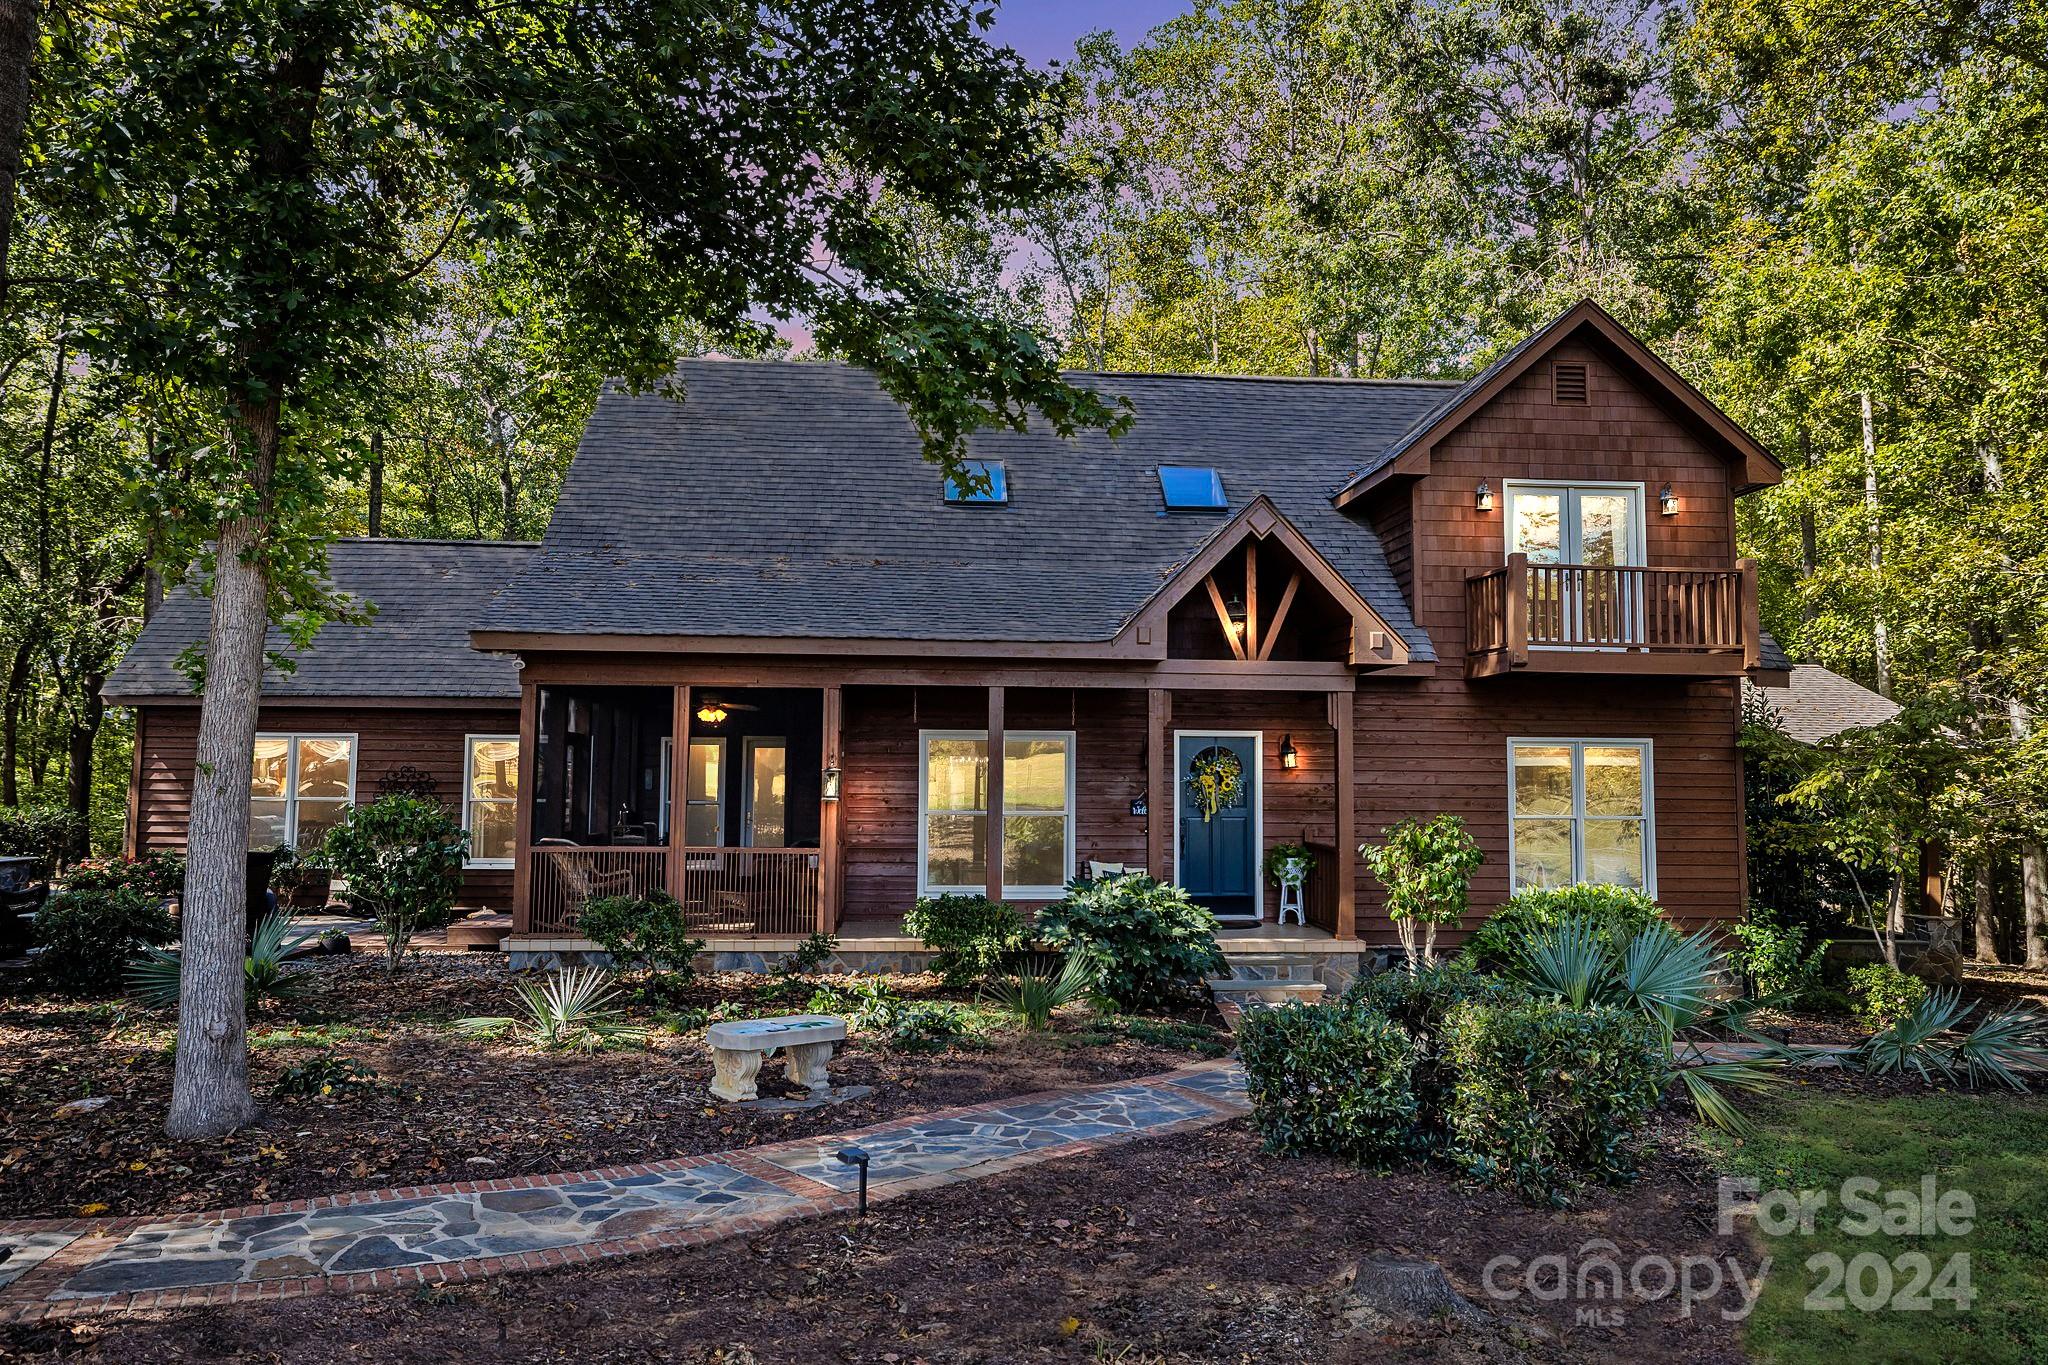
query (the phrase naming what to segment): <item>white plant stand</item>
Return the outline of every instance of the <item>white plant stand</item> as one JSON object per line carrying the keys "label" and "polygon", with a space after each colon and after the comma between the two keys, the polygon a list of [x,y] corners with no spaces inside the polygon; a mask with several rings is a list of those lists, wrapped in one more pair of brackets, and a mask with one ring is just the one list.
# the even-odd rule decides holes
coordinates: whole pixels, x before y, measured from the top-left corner
{"label": "white plant stand", "polygon": [[1304,885],[1308,869],[1307,863],[1299,859],[1291,859],[1280,868],[1280,897],[1276,923],[1285,926],[1291,911],[1297,924],[1305,927]]}

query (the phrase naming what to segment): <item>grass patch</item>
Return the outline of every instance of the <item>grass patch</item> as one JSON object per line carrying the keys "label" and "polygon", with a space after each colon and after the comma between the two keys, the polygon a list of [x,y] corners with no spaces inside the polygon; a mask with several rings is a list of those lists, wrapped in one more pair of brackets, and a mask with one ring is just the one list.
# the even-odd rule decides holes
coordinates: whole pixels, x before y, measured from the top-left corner
{"label": "grass patch", "polygon": [[[1825,1191],[1812,1234],[1756,1235],[1774,1261],[1760,1303],[1745,1328],[1746,1347],[1761,1361],[1792,1365],[1888,1362],[2027,1362],[2048,1359],[2048,1099],[1935,1092],[1881,1098],[1831,1093],[1796,1094],[1759,1108],[1760,1135],[1744,1144],[1710,1132],[1724,1170],[1758,1179],[1763,1189]],[[1807,1305],[1809,1295],[1828,1288],[1828,1269],[1814,1258],[1833,1255],[1845,1263],[1872,1252],[1890,1262],[1915,1251],[1929,1257],[1937,1276],[1951,1255],[1967,1252],[1974,1305],[1961,1311],[1946,1297],[1919,1311],[1894,1306],[1817,1311]],[[1843,1182],[1857,1176],[1878,1180],[1880,1204],[1891,1189],[1918,1191],[1929,1174],[1942,1190],[1965,1190],[1975,1201],[1974,1225],[1960,1235],[1849,1231],[1840,1199]],[[1872,1268],[1862,1281],[1865,1301],[1878,1292],[1881,1276]],[[1895,1273],[1895,1290],[1906,1289],[1910,1273]],[[1839,1282],[1833,1294],[1848,1298]]]}
{"label": "grass patch", "polygon": [[330,1048],[346,1042],[378,1040],[379,1035],[373,1030],[358,1026],[335,1023],[296,1025],[270,1029],[249,1034],[248,1045],[253,1050],[298,1047]]}
{"label": "grass patch", "polygon": [[1104,1047],[1127,1041],[1166,1049],[1191,1052],[1206,1058],[1221,1057],[1229,1051],[1230,1045],[1226,1035],[1206,1024],[1175,1019],[1112,1015],[1096,1017],[1076,1032],[1048,1035],[1048,1040],[1055,1046],[1080,1047]]}

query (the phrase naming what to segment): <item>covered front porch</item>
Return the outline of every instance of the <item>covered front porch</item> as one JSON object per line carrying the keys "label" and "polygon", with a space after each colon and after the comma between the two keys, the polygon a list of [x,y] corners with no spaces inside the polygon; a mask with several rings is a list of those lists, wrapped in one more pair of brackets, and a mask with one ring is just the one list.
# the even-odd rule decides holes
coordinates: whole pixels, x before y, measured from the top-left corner
{"label": "covered front porch", "polygon": [[[769,954],[816,931],[838,935],[845,953],[885,959],[920,950],[901,925],[918,895],[979,892],[1033,910],[1060,896],[1067,880],[1118,870],[1146,870],[1178,882],[1219,914],[1227,932],[1333,943],[1355,939],[1352,790],[1352,689],[1348,674],[1269,676],[1265,686],[1226,686],[1224,676],[1180,675],[1172,687],[1138,686],[1105,670],[1077,673],[1071,686],[1046,685],[1041,676],[977,686],[952,681],[796,684],[791,671],[762,666],[747,683],[599,684],[546,680],[527,685],[522,752],[535,755],[523,790],[511,949],[535,953],[587,950],[577,927],[583,905],[598,897],[667,891],[714,953]],[[1266,848],[1299,842],[1312,856],[1300,924],[1276,925],[1280,892],[1262,874]],[[1190,763],[1225,750],[1240,758],[1242,789],[1205,817],[1191,798]]]}

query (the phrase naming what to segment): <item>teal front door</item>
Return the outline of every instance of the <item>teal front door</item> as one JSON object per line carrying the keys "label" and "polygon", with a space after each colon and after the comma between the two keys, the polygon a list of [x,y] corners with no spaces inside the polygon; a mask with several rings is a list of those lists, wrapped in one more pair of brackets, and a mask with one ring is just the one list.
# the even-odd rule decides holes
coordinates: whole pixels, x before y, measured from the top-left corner
{"label": "teal front door", "polygon": [[1259,742],[1255,736],[1181,734],[1176,741],[1178,852],[1178,881],[1191,897],[1224,918],[1258,918],[1261,913],[1258,876]]}

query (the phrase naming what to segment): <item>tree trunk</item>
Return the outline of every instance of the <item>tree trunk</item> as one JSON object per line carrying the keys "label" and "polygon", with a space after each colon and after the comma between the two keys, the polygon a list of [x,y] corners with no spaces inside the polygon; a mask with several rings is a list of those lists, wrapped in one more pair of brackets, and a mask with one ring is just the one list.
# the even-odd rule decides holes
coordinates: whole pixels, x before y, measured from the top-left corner
{"label": "tree trunk", "polygon": [[17,771],[19,760],[19,734],[23,699],[32,655],[31,642],[23,639],[18,645],[6,679],[4,698],[4,716],[0,716],[0,802],[10,806],[18,805],[20,797]]}
{"label": "tree trunk", "polygon": [[374,539],[380,537],[382,527],[384,462],[383,457],[383,433],[379,431],[372,434],[368,492],[368,517],[367,536]]}
{"label": "tree trunk", "polygon": [[1874,410],[1870,392],[1866,389],[1860,394],[1864,467],[1864,495],[1868,557],[1874,597],[1873,635],[1876,691],[1883,697],[1890,698],[1891,690],[1888,630],[1884,612],[1882,542],[1880,522],[1880,503],[1876,453]]}
{"label": "tree trunk", "polygon": [[239,411],[235,439],[249,448],[252,484],[259,491],[259,511],[223,522],[219,538],[190,815],[182,927],[183,960],[173,1094],[165,1130],[174,1138],[215,1137],[231,1132],[256,1119],[260,1111],[248,1087],[244,986],[246,863],[251,782],[268,614],[268,576],[261,555],[267,530],[267,493],[274,472],[279,438],[279,406],[275,400]]}
{"label": "tree trunk", "polygon": [[1980,963],[1995,964],[1999,962],[1995,905],[1994,869],[1988,859],[1976,867],[1973,884],[1974,930],[1975,934],[1974,957]]}
{"label": "tree trunk", "polygon": [[2048,967],[2048,916],[2048,851],[2041,844],[2029,842],[2021,846],[2022,894],[2022,942],[2023,962],[2030,968]]}
{"label": "tree trunk", "polygon": [[94,785],[94,765],[96,741],[104,719],[105,707],[99,693],[107,675],[96,672],[84,675],[78,713],[73,716],[68,727],[67,804],[79,820],[70,855],[75,861],[90,856],[90,833]]}
{"label": "tree trunk", "polygon": [[0,306],[9,298],[9,248],[25,129],[29,111],[31,69],[38,46],[40,4],[35,0],[0,0]]}

